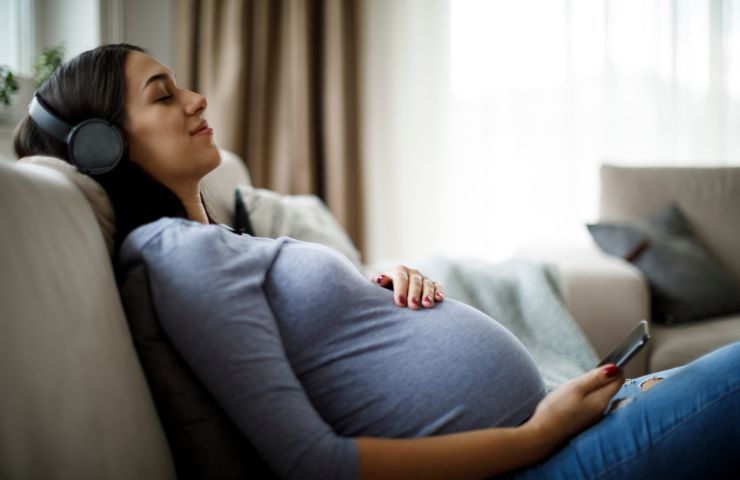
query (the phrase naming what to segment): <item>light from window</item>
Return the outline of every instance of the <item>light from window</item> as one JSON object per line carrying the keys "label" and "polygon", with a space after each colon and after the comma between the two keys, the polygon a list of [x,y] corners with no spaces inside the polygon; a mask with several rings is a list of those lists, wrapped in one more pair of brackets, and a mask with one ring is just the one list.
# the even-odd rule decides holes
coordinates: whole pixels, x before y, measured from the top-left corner
{"label": "light from window", "polygon": [[32,25],[32,14],[35,4],[34,0],[0,0],[0,45],[4,46],[0,50],[0,65],[10,68],[14,73],[27,76],[31,75],[32,39],[33,32]]}

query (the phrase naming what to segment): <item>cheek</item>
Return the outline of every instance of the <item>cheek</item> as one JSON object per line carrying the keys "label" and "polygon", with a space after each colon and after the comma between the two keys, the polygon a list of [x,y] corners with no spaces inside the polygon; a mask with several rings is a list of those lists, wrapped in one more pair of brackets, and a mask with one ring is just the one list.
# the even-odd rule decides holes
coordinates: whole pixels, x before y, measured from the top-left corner
{"label": "cheek", "polygon": [[158,179],[163,175],[168,177],[177,172],[178,160],[187,150],[182,134],[173,127],[174,122],[154,116],[155,117],[139,118],[139,122],[128,133],[128,143],[129,159],[141,167],[151,175]]}
{"label": "cheek", "polygon": [[211,142],[195,141],[188,135],[178,134],[167,137],[162,136],[156,137],[151,137],[140,145],[140,153],[137,158],[142,159],[138,164],[148,173],[156,179],[163,183],[182,180],[200,179],[219,165],[221,161],[220,153],[215,144]]}
{"label": "cheek", "polygon": [[155,134],[154,133],[133,135],[135,139],[129,143],[129,156],[130,160],[138,165],[153,177],[161,181],[162,179],[171,178],[178,175],[181,168],[181,164],[178,160],[187,149],[182,148],[183,141],[175,138],[171,135],[164,135],[160,132]]}
{"label": "cheek", "polygon": [[143,169],[150,175],[162,183],[184,179],[201,178],[220,164],[220,153],[212,140],[208,142],[204,137],[194,138],[184,132],[184,127],[180,129],[165,127],[169,125],[174,125],[178,122],[168,122],[160,120],[131,131],[130,137],[134,140],[129,142],[129,158]]}

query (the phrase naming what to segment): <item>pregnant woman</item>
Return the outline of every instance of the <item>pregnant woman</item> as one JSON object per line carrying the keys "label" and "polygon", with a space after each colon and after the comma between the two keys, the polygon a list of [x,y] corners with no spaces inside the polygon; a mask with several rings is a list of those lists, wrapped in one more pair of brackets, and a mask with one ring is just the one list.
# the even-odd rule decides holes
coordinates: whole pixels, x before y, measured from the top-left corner
{"label": "pregnant woman", "polygon": [[[627,382],[614,365],[589,371],[547,394],[535,363],[521,343],[493,319],[464,304],[443,297],[440,286],[403,265],[385,273],[376,284],[367,281],[347,259],[328,247],[287,238],[271,239],[239,235],[212,220],[199,192],[201,179],[220,164],[220,156],[203,115],[207,105],[204,96],[178,87],[171,71],[138,47],[119,43],[83,53],[61,67],[39,89],[29,115],[17,127],[14,146],[19,157],[40,153],[66,159],[92,175],[107,190],[117,215],[116,254],[122,267],[138,262],[146,262],[159,319],[174,345],[250,442],[282,478],[696,478],[724,478],[740,472],[740,343],[730,344],[681,367]],[[97,117],[119,127],[127,148],[112,153],[110,165],[90,165],[84,141],[67,136],[44,115],[53,115],[72,125]],[[642,383],[653,376],[659,383]]]}

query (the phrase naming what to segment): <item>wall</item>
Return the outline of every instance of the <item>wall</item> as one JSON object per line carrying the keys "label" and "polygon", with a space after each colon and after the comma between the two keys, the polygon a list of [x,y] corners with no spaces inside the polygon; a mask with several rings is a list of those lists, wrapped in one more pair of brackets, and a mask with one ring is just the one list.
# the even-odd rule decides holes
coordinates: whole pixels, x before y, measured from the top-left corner
{"label": "wall", "polygon": [[123,41],[140,46],[148,50],[162,63],[172,67],[174,58],[173,31],[173,0],[128,0],[124,2],[123,17]]}

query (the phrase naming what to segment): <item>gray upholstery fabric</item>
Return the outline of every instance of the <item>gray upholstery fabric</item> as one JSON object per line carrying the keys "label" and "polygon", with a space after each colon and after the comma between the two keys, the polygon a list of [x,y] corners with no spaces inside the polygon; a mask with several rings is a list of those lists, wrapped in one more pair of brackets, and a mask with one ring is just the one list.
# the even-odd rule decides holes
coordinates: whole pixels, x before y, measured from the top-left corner
{"label": "gray upholstery fabric", "polygon": [[677,205],[673,204],[644,219],[637,219],[616,223],[591,224],[588,228],[597,243],[605,252],[624,258],[628,257],[645,274],[651,289],[653,321],[669,324],[685,323],[740,311],[740,289],[714,258],[709,255],[695,238]]}

